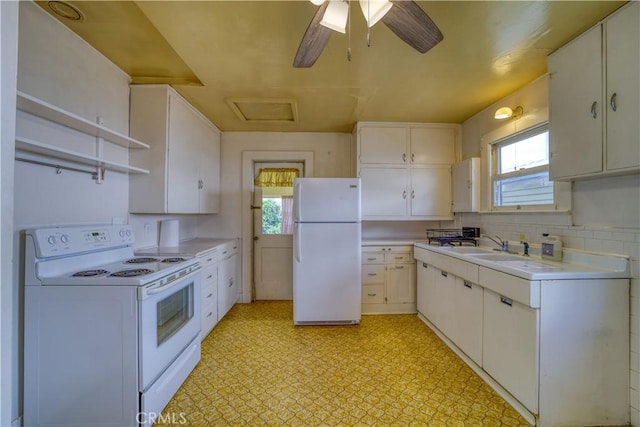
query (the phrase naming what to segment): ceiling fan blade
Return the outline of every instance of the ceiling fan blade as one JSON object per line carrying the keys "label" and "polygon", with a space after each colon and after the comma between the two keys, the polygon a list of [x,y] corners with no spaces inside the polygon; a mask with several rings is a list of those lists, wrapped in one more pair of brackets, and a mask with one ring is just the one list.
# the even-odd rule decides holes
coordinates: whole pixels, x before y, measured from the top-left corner
{"label": "ceiling fan blade", "polygon": [[393,0],[393,7],[385,14],[381,20],[402,40],[421,53],[425,53],[441,41],[443,40],[443,35],[435,24],[417,3],[410,0]]}
{"label": "ceiling fan blade", "polygon": [[312,66],[320,55],[331,35],[332,30],[324,26],[320,25],[322,19],[329,2],[325,1],[319,8],[309,25],[304,35],[294,59],[293,66],[297,68],[307,68]]}

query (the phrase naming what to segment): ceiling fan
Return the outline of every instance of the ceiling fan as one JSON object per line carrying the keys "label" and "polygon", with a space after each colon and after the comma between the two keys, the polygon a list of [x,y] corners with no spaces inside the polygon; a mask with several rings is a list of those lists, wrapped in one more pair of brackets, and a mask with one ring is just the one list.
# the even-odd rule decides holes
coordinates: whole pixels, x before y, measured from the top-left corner
{"label": "ceiling fan", "polygon": [[[380,20],[401,39],[420,53],[426,52],[443,40],[443,36],[438,28],[421,7],[411,0],[358,0],[369,28]],[[345,33],[350,4],[350,0],[310,0],[315,4],[320,6],[310,23],[302,39],[293,63],[295,68],[308,68],[314,64],[327,43],[333,30]]]}

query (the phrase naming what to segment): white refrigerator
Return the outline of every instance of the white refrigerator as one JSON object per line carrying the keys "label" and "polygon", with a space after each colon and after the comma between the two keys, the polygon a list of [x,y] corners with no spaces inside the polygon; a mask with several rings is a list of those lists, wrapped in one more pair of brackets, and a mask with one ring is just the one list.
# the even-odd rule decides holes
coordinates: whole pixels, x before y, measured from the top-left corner
{"label": "white refrigerator", "polygon": [[361,183],[359,178],[296,178],[294,184],[293,281],[293,316],[295,325],[332,325],[359,324],[361,317]]}

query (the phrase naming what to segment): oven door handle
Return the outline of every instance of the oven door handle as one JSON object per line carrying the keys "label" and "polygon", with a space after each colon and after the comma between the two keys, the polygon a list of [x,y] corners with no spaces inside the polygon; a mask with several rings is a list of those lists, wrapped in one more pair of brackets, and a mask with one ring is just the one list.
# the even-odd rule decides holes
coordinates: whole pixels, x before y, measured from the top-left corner
{"label": "oven door handle", "polygon": [[157,285],[146,288],[143,288],[143,292],[142,299],[143,299],[147,296],[155,295],[173,287],[181,283],[186,279],[192,277],[200,272],[200,266],[197,269],[186,275],[178,278],[164,285],[158,287]]}

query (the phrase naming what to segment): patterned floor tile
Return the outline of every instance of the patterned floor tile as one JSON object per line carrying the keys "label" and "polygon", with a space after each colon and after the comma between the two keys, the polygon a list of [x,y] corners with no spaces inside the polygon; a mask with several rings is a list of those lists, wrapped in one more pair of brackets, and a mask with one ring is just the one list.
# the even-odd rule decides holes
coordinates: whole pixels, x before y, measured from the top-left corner
{"label": "patterned floor tile", "polygon": [[[487,385],[414,315],[363,316],[360,326],[293,326],[291,302],[260,302],[251,304],[237,304],[202,343],[202,360],[162,413],[177,414],[173,419],[187,420],[189,426],[415,426],[528,426],[527,422]],[[166,422],[158,422],[157,427],[172,426]]]}

